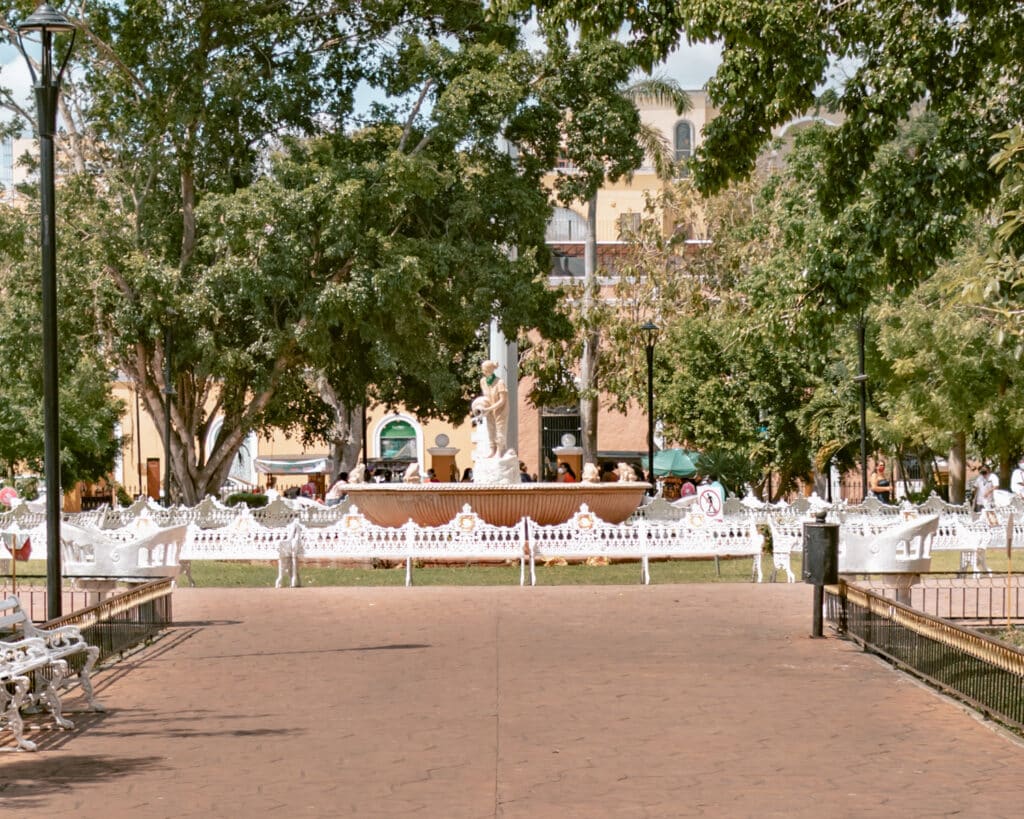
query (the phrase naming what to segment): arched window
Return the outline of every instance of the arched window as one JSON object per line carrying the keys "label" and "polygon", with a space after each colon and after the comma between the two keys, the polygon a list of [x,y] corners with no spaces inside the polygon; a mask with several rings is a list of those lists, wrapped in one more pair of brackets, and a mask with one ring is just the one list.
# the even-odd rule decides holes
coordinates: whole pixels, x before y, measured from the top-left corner
{"label": "arched window", "polygon": [[680,165],[681,175],[686,175],[686,164],[693,154],[694,132],[692,123],[685,120],[680,120],[675,127],[674,148],[675,146],[675,162]]}
{"label": "arched window", "polygon": [[567,208],[557,207],[553,211],[546,229],[545,241],[550,243],[555,242],[579,242],[584,240],[587,226],[586,219],[577,213]]}
{"label": "arched window", "polygon": [[[243,441],[233,460],[229,474],[229,478],[236,478],[246,483],[255,485],[257,480],[257,471],[255,461],[258,454],[258,435],[254,432],[250,432]],[[206,453],[212,452],[223,426],[224,419],[221,415],[215,419],[210,426],[206,440]]]}
{"label": "arched window", "polygon": [[416,431],[412,424],[402,418],[388,422],[380,428],[379,437],[379,450],[381,459],[394,460],[417,460],[416,446],[417,438]]}

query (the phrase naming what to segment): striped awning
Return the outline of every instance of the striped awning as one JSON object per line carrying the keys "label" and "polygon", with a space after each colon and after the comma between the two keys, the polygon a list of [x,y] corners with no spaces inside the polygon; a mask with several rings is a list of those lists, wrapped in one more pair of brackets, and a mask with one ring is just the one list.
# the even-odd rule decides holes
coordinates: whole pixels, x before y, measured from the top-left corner
{"label": "striped awning", "polygon": [[257,473],[265,474],[286,475],[306,475],[320,473],[330,473],[330,460],[327,456],[315,457],[303,456],[289,457],[282,456],[273,458],[257,457],[254,462]]}

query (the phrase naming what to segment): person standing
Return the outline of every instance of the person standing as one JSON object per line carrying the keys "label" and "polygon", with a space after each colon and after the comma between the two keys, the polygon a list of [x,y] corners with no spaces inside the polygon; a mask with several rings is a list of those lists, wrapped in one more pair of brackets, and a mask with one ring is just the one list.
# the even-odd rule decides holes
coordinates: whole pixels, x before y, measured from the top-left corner
{"label": "person standing", "polygon": [[974,492],[973,507],[975,512],[979,512],[992,507],[994,498],[995,484],[991,477],[990,468],[986,465],[982,465],[976,478],[974,484]]}
{"label": "person standing", "polygon": [[876,499],[886,504],[890,503],[891,491],[891,487],[890,482],[886,475],[885,469],[886,465],[884,461],[880,460],[875,464],[875,469],[872,473],[869,479],[869,489]]}
{"label": "person standing", "polygon": [[1021,456],[1016,467],[1011,474],[1010,489],[1014,496],[1024,499],[1024,456]]}
{"label": "person standing", "polygon": [[575,483],[577,479],[574,471],[568,463],[562,462],[558,464],[557,473],[557,482]]}

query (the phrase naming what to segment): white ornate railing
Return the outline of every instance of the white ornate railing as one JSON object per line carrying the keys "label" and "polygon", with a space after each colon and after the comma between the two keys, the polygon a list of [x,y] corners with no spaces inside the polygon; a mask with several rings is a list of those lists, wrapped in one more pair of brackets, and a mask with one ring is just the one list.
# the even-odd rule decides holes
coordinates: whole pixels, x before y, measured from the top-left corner
{"label": "white ornate railing", "polygon": [[[125,509],[108,509],[68,516],[62,535],[71,563],[110,567],[98,550],[140,540],[144,531],[188,526],[177,557],[173,548],[163,550],[168,559],[132,560],[122,564],[127,574],[147,563],[147,573],[158,572],[163,562],[170,577],[183,568],[191,581],[190,566],[194,560],[270,560],[279,562],[279,585],[287,572],[293,585],[299,584],[299,563],[321,559],[364,560],[377,558],[406,561],[407,582],[411,584],[413,564],[422,560],[519,560],[521,584],[529,567],[531,584],[535,583],[535,561],[558,557],[639,559],[642,582],[650,582],[649,557],[752,557],[752,577],[761,582],[762,532],[771,531],[774,576],[784,570],[792,583],[791,553],[802,548],[804,523],[819,509],[854,537],[876,537],[892,527],[925,511],[940,515],[932,551],[960,551],[962,570],[986,571],[985,549],[1004,542],[1008,512],[1022,508],[1014,517],[1014,544],[1024,545],[1024,509],[1017,502],[975,518],[964,506],[951,506],[934,497],[920,507],[888,507],[872,499],[856,506],[830,505],[812,496],[790,505],[764,506],[749,498],[727,505],[724,521],[704,518],[687,504],[656,499],[638,509],[625,524],[611,524],[601,520],[585,506],[566,523],[544,527],[527,518],[511,528],[487,525],[468,506],[447,525],[423,528],[411,522],[399,528],[375,526],[347,502],[336,506],[298,505],[279,499],[262,509],[226,507],[210,497],[195,507],[160,507],[144,499]],[[0,531],[32,536],[33,542],[45,542],[45,516],[22,505],[0,516]],[[82,539],[83,529],[103,534]]]}

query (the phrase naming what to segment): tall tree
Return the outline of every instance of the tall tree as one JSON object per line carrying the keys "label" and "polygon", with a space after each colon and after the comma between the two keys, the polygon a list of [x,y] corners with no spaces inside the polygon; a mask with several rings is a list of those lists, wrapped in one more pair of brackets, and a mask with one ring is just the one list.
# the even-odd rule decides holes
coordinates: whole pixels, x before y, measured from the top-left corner
{"label": "tall tree", "polygon": [[566,206],[583,203],[586,209],[586,234],[584,244],[584,277],[581,288],[572,292],[570,310],[578,336],[571,345],[534,350],[527,369],[541,380],[534,399],[570,391],[561,389],[565,368],[579,372],[573,402],[580,406],[583,462],[596,462],[601,374],[602,327],[606,326],[607,311],[602,307],[597,254],[597,191],[607,182],[631,177],[648,157],[659,181],[671,180],[677,169],[674,152],[663,133],[641,121],[637,106],[641,99],[674,108],[680,114],[692,107],[688,94],[672,79],[659,76],[631,78],[635,64],[631,51],[613,40],[598,41],[571,48],[565,30],[557,27],[546,31],[549,66],[563,66],[548,79],[547,97],[565,108],[562,126],[562,153],[570,169],[558,173],[554,183],[556,198]]}
{"label": "tall tree", "polygon": [[[424,415],[453,415],[467,399],[481,327],[495,314],[511,337],[521,327],[554,327],[553,296],[544,287],[543,231],[548,208],[538,177],[555,163],[560,106],[538,96],[531,85],[542,72],[508,24],[489,20],[478,5],[455,2],[388,4],[164,4],[141,1],[96,3],[80,23],[85,44],[68,108],[93,172],[61,196],[71,230],[67,263],[87,273],[90,281],[78,304],[94,315],[114,362],[136,382],[143,403],[161,431],[170,410],[171,460],[178,496],[191,503],[219,487],[247,433],[275,424],[307,437],[330,436],[331,411],[310,387],[322,376],[347,409],[369,400],[403,404]],[[360,81],[380,89],[382,101],[354,117],[351,102]],[[516,165],[495,147],[500,134],[522,146]],[[510,262],[501,249],[517,245],[518,261]],[[164,348],[170,331],[173,353]]]}

